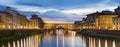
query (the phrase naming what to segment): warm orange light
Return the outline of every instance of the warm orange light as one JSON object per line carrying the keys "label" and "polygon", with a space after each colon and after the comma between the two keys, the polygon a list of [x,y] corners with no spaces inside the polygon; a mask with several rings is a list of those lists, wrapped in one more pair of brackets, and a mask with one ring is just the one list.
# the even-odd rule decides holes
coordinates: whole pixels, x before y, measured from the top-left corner
{"label": "warm orange light", "polygon": [[2,26],[2,28],[5,28],[5,26]]}

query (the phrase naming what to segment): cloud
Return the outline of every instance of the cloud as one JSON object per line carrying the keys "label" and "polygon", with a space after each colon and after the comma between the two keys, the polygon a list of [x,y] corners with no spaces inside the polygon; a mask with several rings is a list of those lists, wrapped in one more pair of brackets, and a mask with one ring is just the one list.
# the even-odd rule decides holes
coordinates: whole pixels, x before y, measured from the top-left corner
{"label": "cloud", "polygon": [[36,6],[43,7],[48,5],[44,5],[35,3],[31,3],[27,2],[28,3],[24,2],[18,2],[17,5],[23,5],[32,6]]}
{"label": "cloud", "polygon": [[62,22],[67,22],[72,23],[74,21],[78,21],[82,19],[82,18],[86,16],[82,15],[73,14],[63,13],[59,11],[49,11],[42,13],[38,12],[29,12],[19,11],[19,13],[21,13],[25,15],[29,18],[31,17],[31,13],[33,14],[34,13],[38,15],[40,17],[46,22],[50,21],[48,22],[50,23],[51,21],[51,23],[56,21],[57,23],[58,21],[64,23]]}
{"label": "cloud", "polygon": [[85,8],[81,8],[73,9],[63,10],[60,12],[67,13],[71,13],[79,15],[84,15],[98,11],[102,11],[103,10],[108,9],[112,11],[115,11],[113,10],[117,7],[115,6],[108,6],[104,7],[97,7]]}
{"label": "cloud", "polygon": [[88,1],[84,0],[73,0],[75,1],[71,0],[58,0],[60,1],[56,0],[44,0],[46,1],[40,0],[20,0],[22,1],[16,0],[8,0],[10,1],[6,0],[0,0],[0,5],[7,6],[9,6],[13,8],[17,8],[15,9],[20,12],[20,13],[26,15],[29,19],[30,17],[30,15],[34,13],[39,15],[41,17],[46,21],[48,22],[49,21],[54,22],[58,21],[63,22],[69,22],[78,21],[82,19],[83,17],[87,17],[84,15],[98,11],[102,11],[103,10],[108,9],[112,11],[115,9],[113,8],[117,8],[115,7],[119,4],[118,1],[108,0],[86,0]]}
{"label": "cloud", "polygon": [[[69,22],[78,21],[82,19],[83,17],[87,17],[84,15],[98,11],[103,11],[101,10],[109,9],[113,11],[114,7],[115,9],[116,7],[117,6],[107,5],[107,2],[103,2],[102,4],[97,4],[93,7],[94,6],[89,6],[85,8],[81,8],[71,9],[64,9],[60,10],[62,9],[53,8],[39,7],[35,6],[21,5],[17,5],[11,6],[17,9],[19,11],[29,12],[33,12],[37,14],[41,17],[46,21],[55,21],[53,22],[58,21]],[[47,17],[48,20],[46,20]]]}
{"label": "cloud", "polygon": [[57,11],[56,9],[50,8],[38,7],[33,6],[21,5],[13,5],[12,7],[16,8],[16,10],[21,11],[25,11],[30,12],[28,11],[33,12],[39,12],[43,13],[49,11],[54,11],[52,10]]}
{"label": "cloud", "polygon": [[69,22],[69,23],[74,21],[78,21],[82,19],[82,18],[86,16],[81,15],[71,14],[66,13],[62,13],[59,11],[48,11],[50,12],[40,13],[39,16],[43,18],[47,18],[49,22],[50,21],[56,21],[57,22],[58,21]]}
{"label": "cloud", "polygon": [[43,17],[52,18],[67,18],[66,14],[62,13],[58,11],[48,11],[44,13],[37,13]]}

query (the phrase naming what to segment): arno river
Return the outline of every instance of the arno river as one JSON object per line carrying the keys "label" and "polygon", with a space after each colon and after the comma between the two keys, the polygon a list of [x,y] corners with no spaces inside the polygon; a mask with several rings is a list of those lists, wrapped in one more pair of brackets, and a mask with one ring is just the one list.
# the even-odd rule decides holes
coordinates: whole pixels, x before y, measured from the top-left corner
{"label": "arno river", "polygon": [[8,41],[0,42],[0,47],[120,47],[120,41],[118,40],[110,40],[106,39],[98,38],[97,39],[93,37],[83,36],[79,34],[74,33],[76,32],[70,31],[68,33],[62,34],[61,32],[63,31],[64,30],[59,30],[60,32],[56,32],[57,34],[56,35],[51,33],[40,34],[31,36],[17,40],[11,41],[6,42]]}

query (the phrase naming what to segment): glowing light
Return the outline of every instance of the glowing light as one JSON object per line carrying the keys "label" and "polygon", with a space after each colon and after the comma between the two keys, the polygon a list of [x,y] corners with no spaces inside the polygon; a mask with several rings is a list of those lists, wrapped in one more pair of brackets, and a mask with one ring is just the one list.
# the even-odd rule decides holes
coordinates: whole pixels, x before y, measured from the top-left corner
{"label": "glowing light", "polygon": [[23,29],[23,26],[20,26],[21,29]]}
{"label": "glowing light", "polygon": [[13,26],[14,29],[17,27]]}
{"label": "glowing light", "polygon": [[101,27],[98,28],[101,29]]}
{"label": "glowing light", "polygon": [[2,26],[2,28],[5,28],[5,26]]}
{"label": "glowing light", "polygon": [[84,30],[86,27],[83,27]]}
{"label": "glowing light", "polygon": [[8,26],[9,30],[11,27],[12,26]]}
{"label": "glowing light", "polygon": [[104,28],[107,29],[107,27]]}
{"label": "glowing light", "polygon": [[116,29],[113,25],[113,30],[115,30]]}

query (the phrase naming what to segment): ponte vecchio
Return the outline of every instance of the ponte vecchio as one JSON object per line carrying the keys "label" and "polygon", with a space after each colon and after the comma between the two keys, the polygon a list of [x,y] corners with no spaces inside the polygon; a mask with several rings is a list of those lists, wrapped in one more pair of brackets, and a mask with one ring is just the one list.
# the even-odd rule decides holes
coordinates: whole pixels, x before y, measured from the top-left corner
{"label": "ponte vecchio", "polygon": [[69,30],[74,29],[74,24],[70,23],[47,23],[44,25],[44,29],[54,29],[58,27],[61,27],[65,29],[71,29]]}

